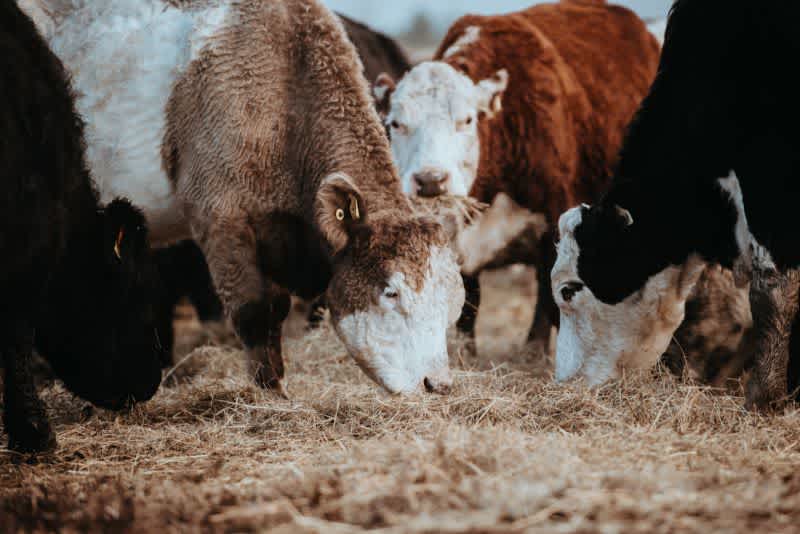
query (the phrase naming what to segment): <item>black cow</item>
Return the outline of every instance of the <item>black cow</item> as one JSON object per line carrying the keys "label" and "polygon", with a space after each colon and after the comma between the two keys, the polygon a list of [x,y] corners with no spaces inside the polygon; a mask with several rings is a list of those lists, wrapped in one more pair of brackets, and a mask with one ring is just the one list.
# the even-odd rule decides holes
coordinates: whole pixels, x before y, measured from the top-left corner
{"label": "black cow", "polygon": [[0,290],[4,296],[0,316],[0,348],[4,369],[4,424],[9,436],[9,448],[18,451],[40,451],[56,443],[44,409],[34,387],[30,366],[34,348],[45,358],[69,390],[100,407],[118,410],[131,402],[148,400],[159,387],[161,353],[152,302],[159,298],[160,283],[150,251],[143,214],[122,199],[101,207],[84,160],[83,124],[76,113],[66,71],[38,33],[30,19],[20,11],[13,0],[1,0],[0,5],[0,237]]}
{"label": "black cow", "polygon": [[[800,52],[800,41],[795,30],[800,3],[780,0],[676,0],[671,12],[657,78],[630,128],[612,186],[597,206],[573,208],[560,218],[559,259],[552,273],[553,290],[562,315],[557,352],[556,379],[580,376],[595,384],[616,375],[619,366],[644,366],[656,362],[684,315],[684,301],[707,263],[735,269],[741,283],[747,282],[752,269],[785,271],[800,264],[794,212],[800,168],[800,108],[796,104],[796,87],[789,81]],[[800,324],[793,320],[791,351],[793,360],[800,358]],[[798,376],[784,377],[781,390],[795,386]],[[756,354],[756,368],[772,365],[763,355]],[[750,402],[763,402],[751,387]],[[754,319],[764,315],[753,307]],[[752,302],[768,301],[756,295]],[[756,291],[765,284],[752,284]]]}
{"label": "black cow", "polygon": [[398,43],[388,36],[346,16],[337,13],[343,24],[349,38],[356,48],[364,67],[364,73],[367,80],[372,84],[382,72],[388,74],[395,79],[400,79],[412,66],[407,55]]}

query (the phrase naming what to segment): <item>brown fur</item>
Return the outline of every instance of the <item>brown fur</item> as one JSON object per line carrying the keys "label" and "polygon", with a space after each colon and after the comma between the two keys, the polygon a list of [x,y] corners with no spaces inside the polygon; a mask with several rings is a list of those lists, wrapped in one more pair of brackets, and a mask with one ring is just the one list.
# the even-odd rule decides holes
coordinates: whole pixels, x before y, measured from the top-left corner
{"label": "brown fur", "polygon": [[732,272],[716,265],[706,268],[686,304],[686,316],[664,356],[665,363],[674,371],[680,374],[687,365],[692,375],[703,382],[720,386],[728,379],[738,377],[750,363],[749,356],[740,350],[743,338],[753,325],[747,289],[736,288]]}
{"label": "brown fur", "polygon": [[754,326],[743,350],[754,359],[755,366],[747,387],[747,406],[751,408],[769,408],[787,399],[788,394],[794,395],[797,384],[796,368],[798,347],[791,344],[793,332],[798,329],[798,309],[800,305],[800,270],[790,269],[785,274],[772,269],[758,269],[754,270],[750,294],[754,318]]}
{"label": "brown fur", "polygon": [[[477,177],[470,194],[482,202],[490,202],[498,192],[504,192],[530,211],[544,213],[551,227],[555,227],[560,214],[578,203],[595,201],[608,182],[628,124],[654,79],[659,58],[660,46],[642,20],[626,8],[608,5],[603,0],[591,1],[564,0],[558,3],[542,4],[510,15],[461,17],[450,29],[434,57],[466,73],[475,83],[493,76],[502,68],[509,72],[509,85],[502,97],[502,109],[491,117],[485,116],[479,125],[481,151]],[[552,237],[545,237],[538,264],[541,299],[537,305],[536,321],[530,337],[548,342],[551,321],[557,321],[558,313],[550,294],[549,273],[554,261]],[[481,28],[478,40],[444,59],[446,51],[472,26]]]}
{"label": "brown fur", "polygon": [[[288,311],[286,289],[308,298],[323,291],[338,265],[348,271],[334,291],[337,310],[358,308],[373,298],[371,283],[377,284],[391,272],[401,270],[412,283],[420,284],[428,265],[428,246],[444,240],[440,227],[430,220],[413,220],[410,204],[401,191],[386,136],[373,106],[354,46],[347,40],[341,23],[315,0],[255,0],[234,4],[239,22],[215,37],[214,49],[206,49],[178,81],[167,106],[167,125],[162,152],[165,168],[185,206],[192,233],[206,255],[217,290],[253,358],[268,371],[261,382],[273,386],[281,376],[279,326]],[[359,219],[353,218],[349,207],[351,197],[359,203]],[[177,5],[191,10],[193,2],[179,1]],[[347,215],[341,222],[335,215],[340,208]]]}
{"label": "brown fur", "polygon": [[[581,202],[592,202],[606,186],[627,126],[655,76],[659,55],[659,44],[632,10],[599,2],[566,1],[553,4],[542,4],[510,15],[461,17],[450,29],[434,57],[466,73],[475,82],[491,77],[502,68],[509,72],[509,86],[502,98],[502,111],[480,124],[481,156],[477,178],[471,193],[481,201],[490,201],[498,191],[506,192],[517,202],[533,211],[545,212],[551,224],[567,209]],[[470,26],[480,27],[480,39],[445,59],[441,57]]]}

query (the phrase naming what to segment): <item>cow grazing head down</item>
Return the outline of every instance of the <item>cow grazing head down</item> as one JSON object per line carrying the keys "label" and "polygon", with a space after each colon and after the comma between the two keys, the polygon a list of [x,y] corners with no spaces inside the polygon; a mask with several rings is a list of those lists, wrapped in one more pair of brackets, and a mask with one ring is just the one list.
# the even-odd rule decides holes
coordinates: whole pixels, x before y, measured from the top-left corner
{"label": "cow grazing head down", "polygon": [[334,328],[349,352],[364,372],[391,393],[411,392],[423,385],[430,391],[445,393],[451,386],[445,330],[457,319],[464,301],[464,291],[455,254],[449,247],[449,240],[442,226],[431,217],[417,216],[401,220],[396,211],[371,213],[359,189],[347,175],[337,173],[326,178],[319,190],[316,203],[317,218],[320,230],[334,249],[333,276],[328,288],[327,299]]}
{"label": "cow grazing head down", "polygon": [[683,265],[670,265],[642,281],[628,274],[628,266],[635,262],[628,255],[637,253],[635,233],[636,215],[619,206],[607,207],[590,207],[586,205],[569,210],[560,217],[559,227],[558,258],[551,274],[554,298],[560,309],[561,319],[557,342],[555,378],[561,382],[578,376],[593,386],[618,376],[619,368],[646,368],[655,364],[666,349],[674,333],[684,318],[686,300],[706,265],[699,257],[692,255]]}
{"label": "cow grazing head down", "polygon": [[125,200],[115,200],[98,212],[90,230],[78,242],[70,245],[67,256],[51,284],[47,309],[37,328],[37,338],[40,352],[45,356],[70,391],[98,406],[109,409],[120,409],[132,402],[145,401],[153,396],[161,382],[161,366],[164,356],[156,327],[155,305],[161,292],[160,281],[150,249],[144,215]]}
{"label": "cow grazing head down", "polygon": [[502,95],[508,85],[508,72],[500,69],[494,76],[476,83],[447,63],[433,61],[422,63],[410,71],[397,85],[387,75],[381,75],[376,82],[374,92],[390,133],[393,157],[400,172],[403,190],[407,195],[434,196],[444,194],[467,195],[476,177],[480,157],[479,120],[493,116],[502,109]]}

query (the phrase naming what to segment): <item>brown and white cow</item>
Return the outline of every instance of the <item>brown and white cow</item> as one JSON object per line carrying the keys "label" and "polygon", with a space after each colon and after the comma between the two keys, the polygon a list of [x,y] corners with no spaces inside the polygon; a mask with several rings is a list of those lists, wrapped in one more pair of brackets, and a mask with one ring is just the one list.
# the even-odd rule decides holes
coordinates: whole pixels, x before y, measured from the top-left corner
{"label": "brown and white cow", "polygon": [[[391,132],[392,153],[401,175],[403,190],[407,195],[467,194],[488,203],[500,192],[505,192],[526,209],[544,213],[553,229],[560,214],[574,204],[593,200],[607,183],[627,126],[656,73],[660,47],[642,20],[626,8],[609,5],[603,0],[564,0],[505,15],[461,17],[450,29],[432,61],[419,64],[396,84],[389,76],[380,76],[373,88]],[[549,272],[554,260],[552,237],[541,242],[539,270],[540,296],[532,335],[543,340],[549,337],[550,323],[559,317],[549,290]],[[468,301],[480,299],[476,281],[468,285]],[[474,317],[464,316],[459,326],[468,331],[474,327]]]}
{"label": "brown and white cow", "polygon": [[103,195],[120,194],[137,200],[145,209],[156,239],[167,241],[192,236],[206,255],[218,292],[249,355],[259,384],[278,389],[283,375],[280,327],[288,312],[290,291],[308,299],[326,290],[334,328],[351,355],[368,375],[392,393],[410,391],[422,385],[439,392],[450,385],[445,334],[464,302],[456,256],[441,225],[429,217],[416,215],[402,191],[385,132],[374,108],[355,50],[338,19],[315,0],[253,0],[246,2],[222,0],[73,0],[70,13],[61,19],[50,41],[73,74],[80,110],[86,118],[89,143],[88,157]]}

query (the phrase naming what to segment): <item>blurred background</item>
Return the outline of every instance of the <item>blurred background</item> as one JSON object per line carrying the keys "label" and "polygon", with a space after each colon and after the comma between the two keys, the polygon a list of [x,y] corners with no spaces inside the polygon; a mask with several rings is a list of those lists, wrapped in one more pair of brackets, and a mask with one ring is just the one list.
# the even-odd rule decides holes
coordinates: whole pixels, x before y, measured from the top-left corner
{"label": "blurred background", "polygon": [[[539,2],[535,0],[322,0],[331,8],[352,18],[365,23],[398,39],[405,43],[412,43],[417,46],[435,46],[443,36],[449,26],[459,17],[467,13],[479,13],[483,14],[502,13],[521,9]],[[665,18],[673,0],[611,0],[611,2],[627,6],[633,9],[643,18],[650,22]]]}

